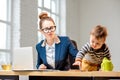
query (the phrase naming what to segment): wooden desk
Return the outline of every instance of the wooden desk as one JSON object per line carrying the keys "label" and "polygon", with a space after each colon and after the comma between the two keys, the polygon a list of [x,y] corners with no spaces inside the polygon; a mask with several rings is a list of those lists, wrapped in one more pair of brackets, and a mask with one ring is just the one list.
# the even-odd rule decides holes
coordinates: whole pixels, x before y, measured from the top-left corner
{"label": "wooden desk", "polygon": [[26,71],[23,70],[21,71],[0,71],[0,75],[22,75],[35,76],[69,76],[67,77],[72,76],[77,76],[75,77],[81,76],[89,76],[87,77],[91,76],[91,72],[81,72],[78,70],[64,71],[50,71],[52,70],[48,71],[38,71],[34,70],[36,71],[30,70],[31,71],[24,70]]}
{"label": "wooden desk", "polygon": [[[90,80],[94,79],[95,80],[94,78],[99,77],[97,78],[103,77],[109,79],[107,78],[116,79],[120,79],[120,72],[114,72],[110,71],[106,72],[100,71],[84,72],[80,72],[79,70],[72,70],[68,71],[0,71],[0,76],[16,76],[23,75],[30,76],[29,80],[36,80],[35,79],[36,76],[37,78],[37,80],[40,80],[38,78],[43,78],[41,79],[46,78],[44,80],[48,79],[49,80],[53,78],[54,76],[54,80],[56,78],[60,80],[66,79],[69,80],[69,79],[72,80],[72,79],[76,80],[80,80],[82,77],[82,80],[85,80],[85,78],[89,78],[86,80]],[[34,79],[33,78],[34,76]],[[30,79],[31,78],[33,79]]]}

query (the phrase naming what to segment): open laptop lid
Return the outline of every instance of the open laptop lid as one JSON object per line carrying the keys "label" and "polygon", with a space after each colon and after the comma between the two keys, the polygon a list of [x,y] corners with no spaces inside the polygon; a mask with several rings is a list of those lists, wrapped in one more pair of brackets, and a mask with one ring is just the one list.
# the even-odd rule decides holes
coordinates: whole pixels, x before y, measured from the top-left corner
{"label": "open laptop lid", "polygon": [[12,70],[33,70],[34,69],[33,64],[33,51],[32,47],[23,47],[15,49],[13,51],[13,58],[12,56],[13,59]]}

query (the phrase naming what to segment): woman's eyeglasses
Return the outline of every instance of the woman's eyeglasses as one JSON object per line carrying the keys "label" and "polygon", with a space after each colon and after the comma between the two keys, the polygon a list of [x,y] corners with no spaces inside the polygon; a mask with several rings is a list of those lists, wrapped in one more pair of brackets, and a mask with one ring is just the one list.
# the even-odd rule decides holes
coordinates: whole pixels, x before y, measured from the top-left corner
{"label": "woman's eyeglasses", "polygon": [[50,32],[54,32],[56,28],[56,26],[49,26],[51,27],[47,27],[43,29],[41,29],[41,30],[46,33]]}

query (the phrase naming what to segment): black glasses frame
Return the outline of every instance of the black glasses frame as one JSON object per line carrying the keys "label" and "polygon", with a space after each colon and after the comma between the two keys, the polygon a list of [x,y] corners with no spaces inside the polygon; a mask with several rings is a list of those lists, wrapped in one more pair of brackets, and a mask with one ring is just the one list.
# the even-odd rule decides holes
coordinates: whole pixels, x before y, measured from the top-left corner
{"label": "black glasses frame", "polygon": [[50,32],[54,32],[56,30],[56,26],[49,26],[51,27],[47,27],[43,29],[41,29],[41,30],[46,33]]}

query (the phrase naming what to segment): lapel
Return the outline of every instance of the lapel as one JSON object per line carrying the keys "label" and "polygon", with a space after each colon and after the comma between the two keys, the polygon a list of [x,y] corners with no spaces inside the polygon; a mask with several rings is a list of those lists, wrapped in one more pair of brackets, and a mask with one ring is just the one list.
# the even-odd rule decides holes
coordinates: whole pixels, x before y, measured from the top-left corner
{"label": "lapel", "polygon": [[44,47],[43,46],[41,52],[42,50],[42,54],[41,54],[46,64],[49,64],[47,63],[46,54],[46,48]]}
{"label": "lapel", "polygon": [[61,47],[60,42],[59,44],[55,44],[55,69],[59,63],[58,61],[60,60]]}

